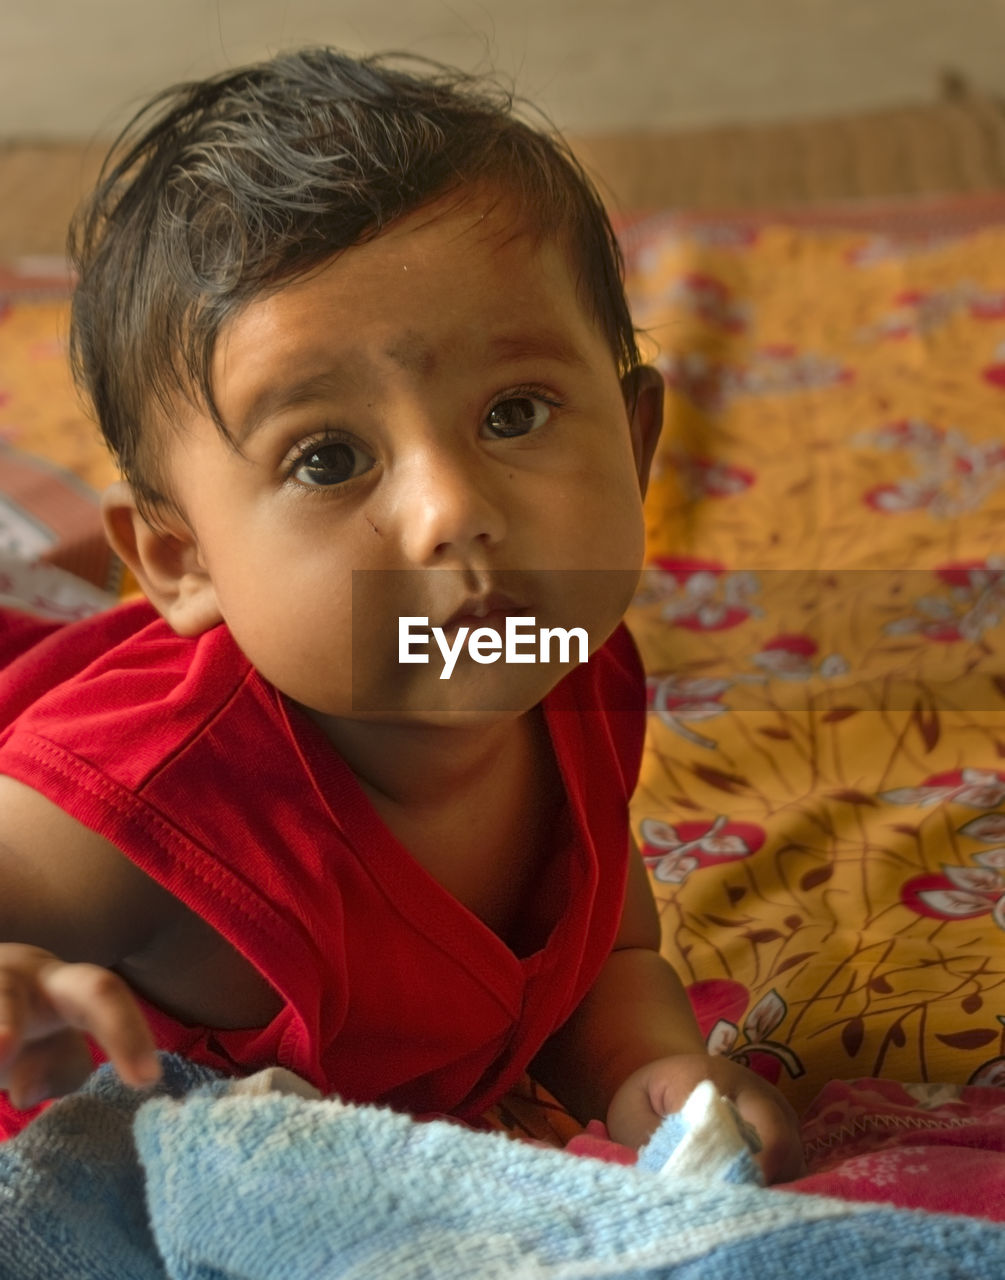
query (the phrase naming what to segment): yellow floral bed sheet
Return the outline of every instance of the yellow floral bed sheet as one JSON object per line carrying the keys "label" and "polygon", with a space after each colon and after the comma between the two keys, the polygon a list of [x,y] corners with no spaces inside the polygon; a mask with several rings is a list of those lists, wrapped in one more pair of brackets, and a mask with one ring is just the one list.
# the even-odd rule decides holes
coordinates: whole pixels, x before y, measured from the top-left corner
{"label": "yellow floral bed sheet", "polygon": [[649,674],[650,734],[633,816],[661,908],[665,953],[684,976],[712,1048],[738,1055],[778,1082],[800,1109],[833,1077],[1005,1084],[1005,403],[1005,229],[936,229],[904,241],[879,232],[834,232],[770,225],[690,225],[664,217],[637,224],[625,234],[634,315],[669,389],[665,431],[649,498],[649,565],[631,619]]}
{"label": "yellow floral bed sheet", "polygon": [[[649,737],[633,818],[661,908],[665,952],[686,981],[712,1048],[739,1056],[773,1079],[801,1109],[832,1079],[861,1077],[1005,1084],[1005,599],[1005,204],[999,200],[983,231],[933,217],[904,238],[884,232],[653,217],[624,228],[629,290],[646,351],[668,381],[666,427],[648,499],[650,561],[630,619],[649,672]],[[57,268],[38,262],[0,271],[0,550],[53,562],[115,591],[115,566],[103,548],[94,494],[113,474],[71,387],[65,360],[66,286]],[[496,1116],[504,1127],[562,1141],[571,1123],[532,1088]]]}

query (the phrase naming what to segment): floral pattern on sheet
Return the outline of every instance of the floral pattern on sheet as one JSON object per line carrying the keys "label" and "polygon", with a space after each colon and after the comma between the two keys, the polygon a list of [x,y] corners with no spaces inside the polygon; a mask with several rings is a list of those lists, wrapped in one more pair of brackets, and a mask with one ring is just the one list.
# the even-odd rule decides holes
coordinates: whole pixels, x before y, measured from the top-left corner
{"label": "floral pattern on sheet", "polygon": [[915,511],[926,511],[936,519],[952,519],[966,512],[980,509],[988,496],[1005,482],[1005,445],[993,440],[971,444],[957,428],[945,429],[923,421],[906,420],[861,433],[855,440],[861,447],[901,453],[912,468],[897,480],[869,488],[862,495],[862,502],[880,514],[895,515]]}
{"label": "floral pattern on sheet", "polygon": [[[751,1060],[804,1107],[829,1080],[864,1076],[962,1085],[1005,1081],[1005,573],[1000,531],[1005,524],[1005,230],[992,229],[910,245],[888,237],[765,226],[751,239],[683,236],[658,218],[636,226],[626,242],[629,283],[646,350],[668,382],[664,438],[654,465],[648,503],[649,562],[629,618],[649,674],[649,733],[633,819],[661,912],[664,952],[681,974],[699,1011],[716,990],[733,1000],[704,1032],[726,1052],[767,1040],[781,1057],[750,1050]],[[746,1029],[754,1011],[785,1011],[766,1031]]]}
{"label": "floral pattern on sheet", "polygon": [[64,263],[54,260],[32,260],[29,268],[7,269],[0,262],[0,440],[68,471],[99,492],[116,478],[116,469],[101,442],[96,425],[89,418],[72,382],[67,355],[68,311],[67,297],[69,286]]}
{"label": "floral pattern on sheet", "polygon": [[123,587],[121,569],[105,540],[97,494],[116,477],[116,469],[102,443],[96,425],[88,417],[70,376],[66,344],[69,282],[63,260],[34,260],[12,266],[0,262],[0,549],[7,554],[60,567],[102,589],[118,591]]}
{"label": "floral pattern on sheet", "polygon": [[788,1015],[788,1008],[776,990],[770,989],[753,1004],[750,993],[742,984],[729,980],[714,979],[693,983],[688,990],[709,1053],[726,1055],[748,1067],[775,1083],[786,1073],[793,1080],[804,1074],[804,1067],[798,1057],[774,1035]]}

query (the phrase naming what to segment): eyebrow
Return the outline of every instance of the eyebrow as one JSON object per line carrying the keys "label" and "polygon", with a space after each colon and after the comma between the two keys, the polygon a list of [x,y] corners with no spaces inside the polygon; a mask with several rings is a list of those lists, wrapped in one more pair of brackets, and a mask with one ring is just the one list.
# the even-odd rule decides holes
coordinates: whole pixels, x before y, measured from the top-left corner
{"label": "eyebrow", "polygon": [[[270,382],[255,394],[231,437],[239,449],[275,414],[300,404],[306,404],[329,395],[349,378],[349,370],[356,362],[337,361],[319,373],[287,382]],[[583,352],[561,334],[552,330],[528,334],[499,335],[488,340],[485,353],[490,361],[516,361],[535,358],[548,360],[573,368],[589,369],[590,364]],[[398,364],[415,366],[418,362],[415,350],[410,348],[390,348],[384,353]]]}
{"label": "eyebrow", "polygon": [[256,393],[232,437],[235,444],[240,448],[272,417],[279,412],[297,405],[321,399],[325,394],[330,394],[343,380],[339,375],[340,369],[336,366],[314,375],[289,382],[269,382]]}
{"label": "eyebrow", "polygon": [[589,368],[589,362],[579,348],[560,334],[552,331],[543,331],[531,334],[501,335],[490,340],[488,347],[489,354],[494,358],[517,360],[525,358],[544,358],[573,367]]}

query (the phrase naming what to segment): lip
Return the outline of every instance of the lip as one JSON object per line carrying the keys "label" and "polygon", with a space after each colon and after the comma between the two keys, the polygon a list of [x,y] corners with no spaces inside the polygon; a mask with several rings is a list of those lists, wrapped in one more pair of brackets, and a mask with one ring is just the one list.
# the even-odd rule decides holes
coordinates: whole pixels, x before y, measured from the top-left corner
{"label": "lip", "polygon": [[499,620],[511,616],[524,616],[527,612],[527,608],[515,599],[503,592],[492,592],[485,595],[468,597],[447,619],[442,628],[444,632],[450,632],[462,626],[472,627],[490,625],[490,620]]}

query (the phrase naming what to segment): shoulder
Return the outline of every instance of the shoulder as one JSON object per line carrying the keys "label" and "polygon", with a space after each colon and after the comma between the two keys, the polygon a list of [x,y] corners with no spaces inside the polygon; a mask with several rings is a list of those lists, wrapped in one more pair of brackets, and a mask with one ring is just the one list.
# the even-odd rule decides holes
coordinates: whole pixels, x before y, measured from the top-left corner
{"label": "shoulder", "polygon": [[234,692],[255,673],[223,627],[191,640],[179,637],[143,602],[46,634],[0,672],[0,935],[109,965],[147,943],[181,908],[167,884],[180,862],[200,856],[176,820],[194,806],[184,787],[171,787],[173,810],[143,798],[153,780],[164,774],[187,745],[201,740],[235,701]]}
{"label": "shoulder", "polygon": [[[129,738],[136,727],[153,717],[165,722],[163,699],[191,665],[191,644],[174,637],[146,602],[134,602],[74,624],[55,626],[16,612],[0,611],[0,641],[5,659],[0,680],[0,936],[45,947],[68,959],[82,958],[109,965],[145,943],[178,912],[179,904],[103,835],[84,822],[100,780],[106,802],[115,803],[115,788],[101,777],[102,761],[117,761],[127,770],[137,759]],[[91,782],[90,796],[81,781],[85,774]]]}
{"label": "shoulder", "polygon": [[645,673],[642,661],[634,639],[626,624],[622,622],[590,662],[594,664],[594,676],[621,694],[616,704],[617,709],[636,712],[645,711]]}
{"label": "shoulder", "polygon": [[626,625],[622,622],[602,645],[590,656],[588,661],[577,666],[564,677],[548,696],[548,705],[565,710],[596,711],[603,713],[626,713],[636,716],[644,716],[646,704],[645,672],[634,640]]}
{"label": "shoulder", "polygon": [[34,786],[34,779],[22,763],[29,756],[38,760],[64,754],[118,779],[126,788],[138,788],[163,759],[214,717],[252,670],[225,628],[219,627],[194,639],[178,637],[146,602],[139,602],[49,634],[0,673],[0,773],[12,773]]}
{"label": "shoulder", "polygon": [[614,733],[636,740],[640,748],[644,732],[647,704],[646,675],[635,641],[626,625],[622,623],[582,669],[590,700],[609,723]]}
{"label": "shoulder", "polygon": [[6,726],[42,696],[85,669],[88,665],[149,625],[157,616],[145,601],[136,601],[70,624],[39,618],[16,609],[0,608],[0,727]]}
{"label": "shoulder", "polygon": [[635,787],[641,762],[646,726],[646,676],[636,645],[626,626],[622,623],[588,661],[573,670],[551,693],[545,703],[554,724],[564,719],[561,713],[574,712],[572,733],[589,738],[591,749],[584,758],[587,767],[600,769],[616,767],[620,772],[625,791],[629,794]]}

